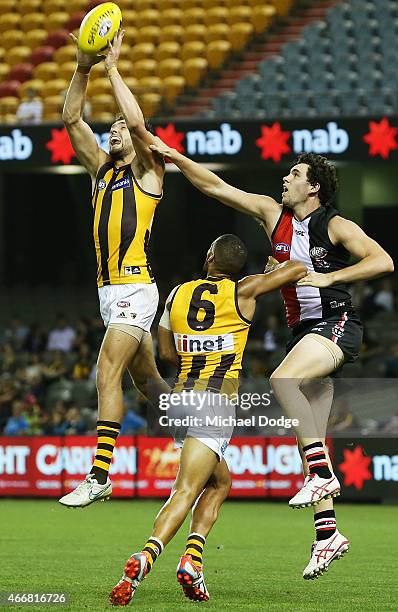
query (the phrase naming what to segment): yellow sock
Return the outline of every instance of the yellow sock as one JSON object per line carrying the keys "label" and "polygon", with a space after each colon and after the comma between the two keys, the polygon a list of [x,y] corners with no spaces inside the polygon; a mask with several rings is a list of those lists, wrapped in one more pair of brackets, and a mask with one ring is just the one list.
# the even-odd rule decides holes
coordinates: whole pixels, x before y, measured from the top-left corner
{"label": "yellow sock", "polygon": [[106,421],[97,421],[97,429],[98,439],[95,457],[91,472],[100,484],[105,484],[107,480],[114,449],[121,427],[119,423]]}
{"label": "yellow sock", "polygon": [[196,565],[201,567],[203,563],[203,551],[206,540],[205,537],[197,533],[193,532],[188,536],[184,555],[191,555],[192,559]]}

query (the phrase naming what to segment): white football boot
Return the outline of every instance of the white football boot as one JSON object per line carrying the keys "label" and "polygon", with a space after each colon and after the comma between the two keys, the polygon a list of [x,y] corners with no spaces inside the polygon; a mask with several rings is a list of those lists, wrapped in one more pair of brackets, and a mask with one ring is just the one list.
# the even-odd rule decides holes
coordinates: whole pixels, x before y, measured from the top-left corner
{"label": "white football boot", "polygon": [[321,477],[316,474],[311,474],[305,478],[303,487],[301,489],[289,502],[289,506],[292,508],[302,508],[315,505],[324,499],[326,499],[340,495],[340,484],[335,475],[332,472],[332,477],[326,479]]}
{"label": "white football boot", "polygon": [[177,580],[182,587],[185,596],[194,601],[209,601],[209,593],[204,580],[203,570],[193,562],[191,555],[185,555],[180,558],[177,568]]}
{"label": "white football boot", "polygon": [[322,540],[314,542],[311,553],[311,558],[303,573],[303,578],[307,580],[315,579],[322,575],[328,568],[331,562],[340,558],[349,550],[349,541],[341,534],[337,530],[331,537],[326,540]]}
{"label": "white football boot", "polygon": [[109,596],[110,603],[115,606],[123,606],[128,605],[134,595],[137,588],[141,582],[145,577],[147,573],[147,563],[148,557],[143,551],[130,556],[126,563],[123,576],[115,586]]}
{"label": "white football boot", "polygon": [[106,484],[99,484],[93,475],[89,474],[82,483],[81,483],[70,493],[62,497],[59,501],[62,505],[72,508],[85,507],[97,501],[104,501],[110,498],[112,491],[112,484],[108,477]]}

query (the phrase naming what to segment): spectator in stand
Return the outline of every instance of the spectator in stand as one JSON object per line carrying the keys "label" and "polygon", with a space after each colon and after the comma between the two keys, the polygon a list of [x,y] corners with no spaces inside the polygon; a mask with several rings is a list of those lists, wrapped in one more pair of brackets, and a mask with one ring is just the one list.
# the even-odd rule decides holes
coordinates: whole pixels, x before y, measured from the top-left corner
{"label": "spectator in stand", "polygon": [[263,340],[263,345],[264,349],[268,352],[272,352],[276,350],[281,347],[280,336],[280,324],[278,319],[276,315],[271,315],[267,317],[266,324],[266,329]]}
{"label": "spectator in stand", "polygon": [[392,282],[390,278],[386,278],[381,280],[379,289],[375,292],[374,297],[374,303],[382,310],[386,312],[394,312],[394,295],[393,291]]}
{"label": "spectator in stand", "polygon": [[4,434],[10,436],[27,435],[29,431],[29,426],[28,421],[24,412],[25,406],[23,401],[19,400],[14,400],[12,404],[12,415],[8,419],[4,429]]}
{"label": "spectator in stand", "polygon": [[4,336],[5,341],[11,344],[12,347],[17,350],[20,350],[24,344],[24,343],[29,332],[29,328],[21,322],[18,317],[14,317],[11,321],[10,326],[5,329]]}
{"label": "spectator in stand", "polygon": [[68,371],[64,361],[64,353],[60,350],[54,351],[51,362],[46,366],[43,367],[43,373],[45,380],[50,381],[59,379],[66,375]]}
{"label": "spectator in stand", "polygon": [[33,88],[31,87],[26,90],[25,95],[16,112],[16,116],[18,123],[29,124],[40,124],[42,119],[43,105],[41,100],[38,95],[38,92]]}
{"label": "spectator in stand", "polygon": [[74,366],[72,375],[73,379],[78,380],[84,380],[89,378],[92,366],[90,358],[90,347],[86,344],[80,344],[78,352],[78,359]]}
{"label": "spectator in stand", "polygon": [[47,343],[47,335],[41,326],[36,322],[31,325],[22,348],[26,351],[30,353],[39,353],[46,349],[45,348]]}
{"label": "spectator in stand", "polygon": [[343,431],[356,429],[360,426],[354,414],[350,410],[347,401],[341,399],[337,404],[337,405],[332,411],[329,421],[328,428],[328,433],[335,433]]}
{"label": "spectator in stand", "polygon": [[68,410],[66,414],[65,421],[65,435],[82,435],[86,434],[87,430],[87,424],[80,414],[78,408],[75,406],[71,406]]}
{"label": "spectator in stand", "polygon": [[47,351],[57,351],[70,352],[73,348],[76,336],[76,332],[69,324],[65,315],[59,314],[57,318],[56,327],[50,331],[48,338],[47,347]]}
{"label": "spectator in stand", "polygon": [[18,396],[19,391],[18,386],[8,373],[3,373],[0,379],[0,431],[2,431],[12,413],[12,406],[13,402]]}

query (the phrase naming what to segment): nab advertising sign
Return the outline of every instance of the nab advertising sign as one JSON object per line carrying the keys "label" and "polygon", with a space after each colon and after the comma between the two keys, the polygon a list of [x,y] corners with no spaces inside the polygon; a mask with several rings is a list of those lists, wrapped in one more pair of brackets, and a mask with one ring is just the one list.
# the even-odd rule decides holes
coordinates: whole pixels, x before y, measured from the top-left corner
{"label": "nab advertising sign", "polygon": [[[194,121],[190,122],[178,121],[154,124],[154,131],[167,145],[200,162],[210,163],[219,162],[234,164],[248,163],[261,165],[265,163],[273,165],[291,161],[301,152],[322,154],[336,160],[398,160],[398,119],[383,117],[370,118],[351,119],[279,121]],[[55,126],[47,125],[36,126],[0,127],[0,168],[9,165],[19,167],[28,166],[43,167],[77,165],[78,161],[65,128],[61,123]],[[99,146],[108,151],[109,125],[93,124],[92,128]]]}
{"label": "nab advertising sign", "polygon": [[334,444],[334,463],[337,475],[342,485],[342,494],[348,499],[363,499],[376,500],[386,498],[398,498],[398,439],[389,438],[387,439],[363,439],[353,440],[335,439]]}

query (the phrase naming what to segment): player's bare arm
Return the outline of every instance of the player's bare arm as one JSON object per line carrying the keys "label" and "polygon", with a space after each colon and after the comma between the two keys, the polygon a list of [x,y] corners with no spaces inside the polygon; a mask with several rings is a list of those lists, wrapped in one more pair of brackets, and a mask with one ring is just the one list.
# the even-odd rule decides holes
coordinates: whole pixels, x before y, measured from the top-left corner
{"label": "player's bare arm", "polygon": [[117,65],[120,53],[124,30],[120,30],[115,36],[113,43],[108,42],[108,51],[105,61],[106,70],[111,83],[116,102],[130,132],[136,154],[136,159],[133,163],[136,176],[143,188],[152,193],[161,193],[164,173],[164,163],[162,157],[149,149],[149,145],[154,143],[155,138],[146,127],[144,116],[136,99],[119,74]]}
{"label": "player's bare arm", "polygon": [[261,295],[281,288],[281,287],[295,283],[306,276],[307,272],[306,266],[298,261],[290,260],[280,264],[274,264],[272,261],[267,264],[266,273],[247,276],[238,282],[238,301],[240,310],[245,318],[252,320],[256,306],[256,299]]}
{"label": "player's bare arm", "polygon": [[86,92],[90,71],[93,66],[105,58],[99,55],[91,56],[83,53],[77,46],[77,38],[72,34],[69,35],[75,43],[77,48],[77,66],[66,95],[62,116],[62,118],[79,161],[86,169],[94,180],[96,176],[98,168],[107,160],[108,155],[99,147],[93,132],[90,127],[83,119],[83,115]]}
{"label": "player's bare arm", "polygon": [[372,239],[357,225],[351,221],[339,216],[335,216],[329,223],[328,229],[330,238],[333,244],[342,244],[352,256],[360,261],[343,269],[327,273],[321,273],[311,272],[297,283],[299,285],[312,286],[320,288],[335,285],[341,283],[348,283],[363,280],[369,280],[394,272],[394,264],[392,259],[389,255],[377,242]]}
{"label": "player's bare arm", "polygon": [[207,196],[214,198],[227,205],[239,211],[250,215],[257,218],[264,223],[268,234],[271,234],[274,227],[281,213],[281,206],[271,197],[263,195],[248,193],[232,186],[227,183],[214,173],[180,153],[175,149],[168,147],[160,138],[156,137],[155,143],[150,146],[150,149],[171,160],[181,171],[188,180],[198,189]]}
{"label": "player's bare arm", "polygon": [[176,286],[171,292],[167,298],[164,311],[159,322],[158,331],[158,340],[159,354],[161,359],[178,366],[179,360],[178,355],[175,347],[174,336],[171,329],[170,318],[170,311],[172,299],[179,286]]}

